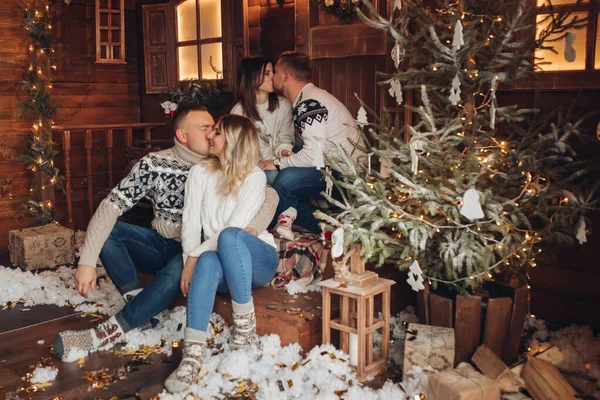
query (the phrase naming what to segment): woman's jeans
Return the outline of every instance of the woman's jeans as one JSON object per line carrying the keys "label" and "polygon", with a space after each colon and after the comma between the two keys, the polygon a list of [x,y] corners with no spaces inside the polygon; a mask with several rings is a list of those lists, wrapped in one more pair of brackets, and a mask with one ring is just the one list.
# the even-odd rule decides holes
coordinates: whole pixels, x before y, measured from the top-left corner
{"label": "woman's jeans", "polygon": [[251,301],[251,289],[266,285],[274,276],[277,270],[279,259],[275,248],[241,228],[229,227],[221,232],[218,239],[217,251],[208,251],[201,254],[195,266],[188,295],[187,312],[187,327],[201,331],[207,331],[210,318],[213,309],[216,292],[230,293],[233,301],[239,304],[245,304]]}
{"label": "woman's jeans", "polygon": [[181,243],[172,239],[166,239],[155,230],[125,223],[118,221],[103,246],[100,256],[103,265],[109,276],[122,295],[142,287],[136,269],[156,275],[151,283],[126,305],[115,317],[125,331],[141,326],[166,308],[180,292],[180,281],[183,268]]}

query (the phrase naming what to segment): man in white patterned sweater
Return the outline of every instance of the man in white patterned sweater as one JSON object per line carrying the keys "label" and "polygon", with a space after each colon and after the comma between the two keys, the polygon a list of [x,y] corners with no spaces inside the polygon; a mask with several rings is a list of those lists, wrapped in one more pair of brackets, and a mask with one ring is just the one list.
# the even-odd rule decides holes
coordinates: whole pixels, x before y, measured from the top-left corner
{"label": "man in white patterned sweater", "polygon": [[[55,337],[54,352],[60,358],[71,349],[95,350],[101,347],[107,347],[121,340],[124,333],[134,328],[148,326],[152,318],[166,308],[180,292],[180,280],[183,267],[182,250],[180,238],[185,186],[189,170],[208,154],[209,144],[206,137],[214,128],[215,121],[204,106],[180,106],[173,118],[175,134],[174,147],[143,157],[101,203],[89,223],[75,278],[78,292],[86,298],[89,290],[96,290],[96,262],[99,256],[111,279],[126,301],[124,308],[118,313],[91,329],[62,332]],[[120,222],[117,218],[136,204],[144,196],[153,203],[154,215],[151,229]],[[273,216],[277,202],[277,193],[268,188],[263,206],[247,229],[254,234],[265,230]],[[155,274],[154,280],[143,290],[136,269]]]}
{"label": "man in white patterned sweater", "polygon": [[[336,152],[343,150],[355,160],[365,153],[358,148],[362,146],[362,136],[347,108],[333,95],[311,83],[312,71],[309,56],[295,52],[285,52],[280,55],[276,64],[273,79],[275,91],[282,95],[292,104],[294,125],[304,145],[294,154],[272,161],[262,168],[266,170],[274,169],[281,170],[272,185],[279,195],[279,204],[277,208],[277,219],[272,222],[278,235],[289,240],[293,240],[292,224],[294,223],[314,233],[320,233],[318,221],[313,214],[316,208],[310,200],[321,198],[320,192],[326,191],[326,179],[319,169],[324,167],[324,155],[335,158]],[[333,171],[334,176],[339,176],[337,171]]]}

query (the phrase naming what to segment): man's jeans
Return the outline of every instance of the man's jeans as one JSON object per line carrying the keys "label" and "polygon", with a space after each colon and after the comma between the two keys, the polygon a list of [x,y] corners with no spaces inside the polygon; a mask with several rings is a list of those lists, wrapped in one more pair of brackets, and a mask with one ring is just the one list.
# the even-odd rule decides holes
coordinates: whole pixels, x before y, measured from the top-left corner
{"label": "man's jeans", "polygon": [[[281,170],[277,176],[272,186],[276,191],[279,196],[279,202],[275,216],[271,224],[271,228],[276,225],[278,216],[290,207],[294,207],[297,211],[297,217],[294,223],[314,233],[320,233],[321,231],[318,225],[319,221],[315,218],[313,214],[318,208],[310,203],[310,199],[322,199],[321,192],[325,192],[326,186],[325,175],[319,170],[313,167],[290,167]],[[333,194],[337,199],[337,190],[334,187]],[[337,171],[333,171],[334,177],[340,176]]]}
{"label": "man's jeans", "polygon": [[261,287],[270,282],[277,270],[279,259],[276,249],[248,232],[240,228],[228,227],[221,232],[218,239],[217,251],[208,251],[201,254],[196,263],[190,285],[187,306],[187,327],[201,331],[207,331],[210,318],[213,309],[216,292],[230,293],[233,301],[239,304],[245,304],[251,301],[251,289]]}
{"label": "man's jeans", "polygon": [[104,245],[100,254],[100,258],[109,276],[121,294],[141,288],[141,286],[136,269],[156,275],[153,281],[123,308],[115,317],[125,332],[141,326],[166,308],[180,292],[180,280],[183,267],[181,243],[175,240],[164,238],[155,230],[125,223],[118,221],[115,225]]}

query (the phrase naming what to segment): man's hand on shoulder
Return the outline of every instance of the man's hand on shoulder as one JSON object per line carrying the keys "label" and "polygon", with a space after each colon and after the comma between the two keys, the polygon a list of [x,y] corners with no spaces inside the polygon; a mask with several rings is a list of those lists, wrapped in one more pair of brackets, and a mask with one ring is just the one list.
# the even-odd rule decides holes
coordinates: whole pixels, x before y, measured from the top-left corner
{"label": "man's hand on shoulder", "polygon": [[84,265],[79,265],[76,272],[75,277],[75,281],[77,289],[80,295],[81,295],[87,299],[90,286],[92,291],[96,291],[97,288],[96,283],[97,273],[95,267]]}

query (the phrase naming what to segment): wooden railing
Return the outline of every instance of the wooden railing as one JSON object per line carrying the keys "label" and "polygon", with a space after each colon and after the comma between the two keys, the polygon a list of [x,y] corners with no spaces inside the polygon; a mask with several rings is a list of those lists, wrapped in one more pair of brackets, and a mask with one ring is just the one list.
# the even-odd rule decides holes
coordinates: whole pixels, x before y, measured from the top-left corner
{"label": "wooden railing", "polygon": [[58,133],[61,138],[61,149],[64,154],[65,167],[64,168],[68,225],[73,228],[73,212],[71,180],[71,135],[74,133],[83,133],[84,137],[84,146],[86,162],[86,170],[87,202],[90,217],[94,211],[93,197],[92,150],[92,132],[103,131],[105,136],[106,154],[108,163],[108,187],[113,188],[113,149],[114,143],[113,139],[116,131],[124,132],[125,138],[125,147],[128,148],[134,146],[133,134],[135,130],[143,130],[143,140],[139,141],[141,145],[150,148],[153,144],[166,142],[162,140],[152,140],[152,133],[153,129],[165,127],[164,123],[133,123],[129,124],[96,124],[72,126],[62,125],[53,126],[53,131]]}

